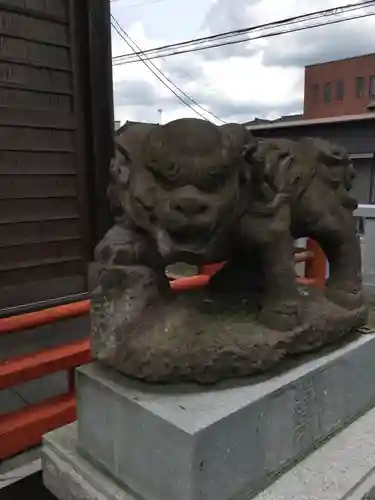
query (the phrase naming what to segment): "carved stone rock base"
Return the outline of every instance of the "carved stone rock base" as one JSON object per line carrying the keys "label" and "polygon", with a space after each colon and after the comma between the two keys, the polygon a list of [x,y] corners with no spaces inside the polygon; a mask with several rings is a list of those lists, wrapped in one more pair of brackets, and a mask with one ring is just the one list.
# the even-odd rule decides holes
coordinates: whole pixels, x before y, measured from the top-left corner
{"label": "carved stone rock base", "polygon": [[300,297],[303,322],[293,330],[282,332],[266,328],[256,320],[256,313],[245,299],[235,299],[205,291],[180,294],[166,304],[149,307],[140,314],[141,319],[132,330],[121,326],[121,310],[116,314],[97,298],[92,316],[92,340],[94,357],[126,375],[151,382],[168,383],[185,382],[214,383],[223,378],[241,377],[276,368],[280,361],[297,354],[312,351],[325,345],[336,342],[346,336],[355,334],[355,330],[366,323],[367,311],[365,306],[350,311],[335,305],[314,290],[305,287],[300,289]]}

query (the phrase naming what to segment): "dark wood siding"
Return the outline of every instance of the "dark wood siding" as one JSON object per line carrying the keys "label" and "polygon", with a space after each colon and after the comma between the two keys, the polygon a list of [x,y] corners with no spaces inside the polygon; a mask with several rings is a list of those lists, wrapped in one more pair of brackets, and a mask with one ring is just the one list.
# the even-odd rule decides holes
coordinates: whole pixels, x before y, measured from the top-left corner
{"label": "dark wood siding", "polygon": [[86,292],[87,263],[90,258],[88,207],[87,157],[84,136],[85,119],[82,109],[78,71],[79,63],[74,25],[74,3],[78,0],[0,0],[0,269],[0,309]]}

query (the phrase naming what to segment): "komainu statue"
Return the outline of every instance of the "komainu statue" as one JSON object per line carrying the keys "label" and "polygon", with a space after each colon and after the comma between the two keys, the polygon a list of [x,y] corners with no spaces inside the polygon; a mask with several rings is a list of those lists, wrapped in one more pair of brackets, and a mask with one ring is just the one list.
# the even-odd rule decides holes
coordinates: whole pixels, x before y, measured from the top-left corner
{"label": "komainu statue", "polygon": [[[193,381],[210,384],[223,378],[244,376],[270,369],[291,355],[315,349],[344,337],[366,323],[367,315],[361,281],[361,258],[353,211],[357,205],[350,192],[355,172],[344,148],[320,139],[306,138],[299,141],[285,140],[256,140],[244,126],[237,124],[217,126],[200,119],[179,119],[163,125],[134,125],[116,139],[116,155],[111,164],[110,200],[116,221],[95,250],[96,273],[92,293],[91,325],[93,354],[95,358],[129,376],[152,382],[170,382]],[[329,262],[329,276],[324,293],[313,287],[297,285],[293,251],[294,238],[310,237],[320,244]],[[165,267],[177,261],[198,265],[223,261],[227,263],[202,290],[179,292],[171,290]]]}

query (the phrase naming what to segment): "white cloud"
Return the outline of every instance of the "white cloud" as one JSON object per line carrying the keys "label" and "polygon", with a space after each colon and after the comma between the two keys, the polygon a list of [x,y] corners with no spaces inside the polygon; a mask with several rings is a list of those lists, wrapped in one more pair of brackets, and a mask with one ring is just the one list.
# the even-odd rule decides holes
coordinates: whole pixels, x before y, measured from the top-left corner
{"label": "white cloud", "polygon": [[[248,121],[255,117],[271,118],[286,114],[301,112],[303,96],[303,69],[306,64],[373,52],[375,45],[375,18],[368,18],[348,22],[210,50],[153,61],[169,78],[200,104],[227,121]],[[112,3],[112,13],[140,47],[144,49],[229,30],[251,26],[339,5],[341,0],[317,0],[313,3],[307,0],[195,0],[187,2],[178,2],[171,0],[142,4],[138,7],[128,7],[130,1],[133,6],[136,0],[119,0]],[[158,110],[163,108],[163,120],[167,121],[184,116],[196,116],[193,111],[183,104],[141,63],[113,67],[116,120],[158,121]],[[114,31],[113,36],[113,56],[131,51]]]}

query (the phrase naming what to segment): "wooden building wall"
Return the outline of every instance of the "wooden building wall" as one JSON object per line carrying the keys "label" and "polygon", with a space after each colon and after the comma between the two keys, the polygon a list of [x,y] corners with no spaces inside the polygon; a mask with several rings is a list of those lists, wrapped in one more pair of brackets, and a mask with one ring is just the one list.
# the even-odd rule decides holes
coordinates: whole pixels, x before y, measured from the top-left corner
{"label": "wooden building wall", "polygon": [[[87,291],[87,267],[90,260],[95,237],[95,213],[92,193],[95,182],[94,141],[93,116],[90,80],[98,69],[90,68],[89,25],[89,10],[84,0],[0,0],[0,284],[0,311],[15,306],[82,294]],[[102,74],[103,78],[108,80],[109,74]]]}

